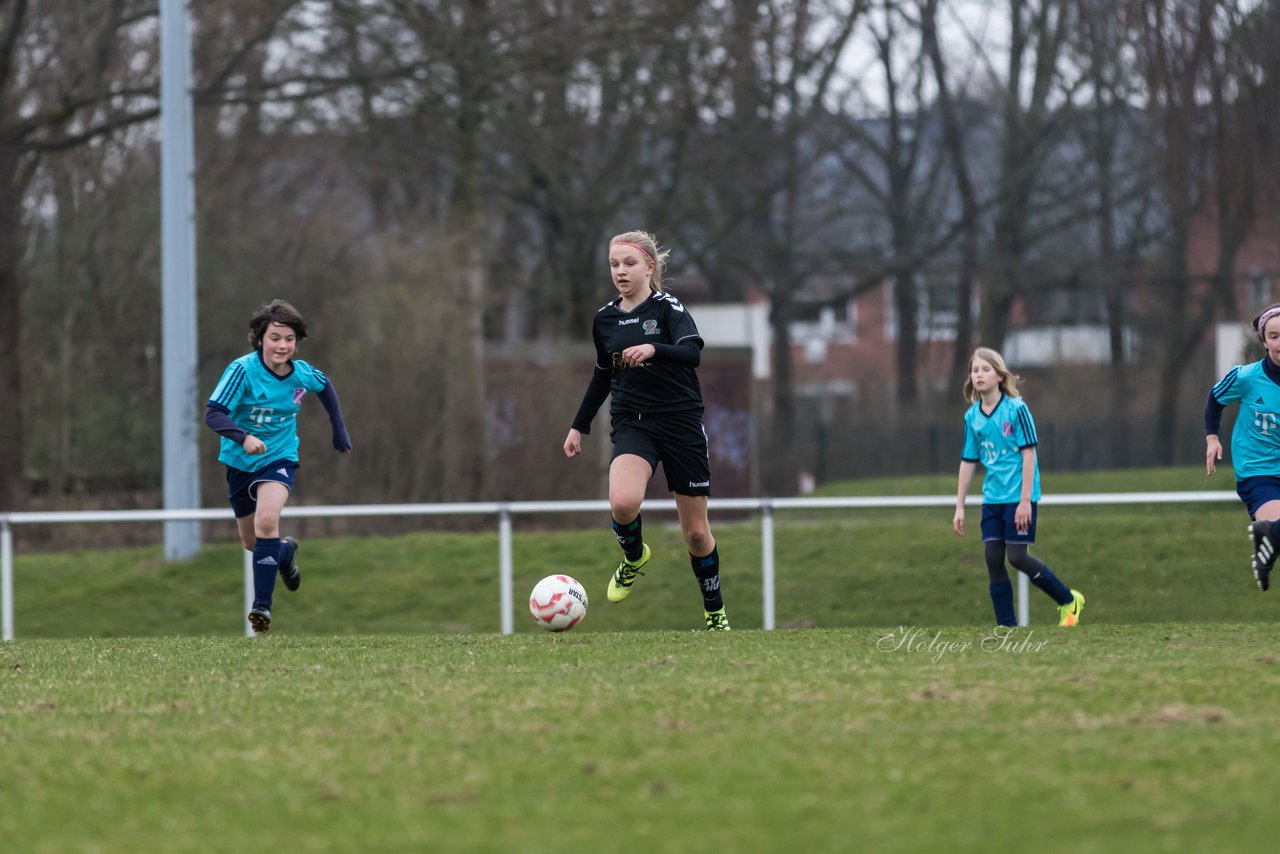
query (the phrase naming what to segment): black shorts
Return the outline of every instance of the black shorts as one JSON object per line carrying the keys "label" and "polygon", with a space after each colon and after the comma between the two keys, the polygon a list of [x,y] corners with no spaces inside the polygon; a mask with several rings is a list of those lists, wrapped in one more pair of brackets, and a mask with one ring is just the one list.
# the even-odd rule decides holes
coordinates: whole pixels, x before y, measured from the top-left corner
{"label": "black shorts", "polygon": [[611,435],[612,445],[612,460],[623,454],[636,455],[646,460],[654,469],[662,463],[669,491],[686,496],[709,496],[711,492],[708,439],[699,413],[688,413],[657,416],[629,415],[614,425]]}
{"label": "black shorts", "polygon": [[258,484],[266,481],[283,483],[291,493],[296,477],[296,472],[300,464],[295,460],[278,460],[267,464],[252,473],[227,466],[228,498],[237,519],[253,515],[256,510],[256,493]]}

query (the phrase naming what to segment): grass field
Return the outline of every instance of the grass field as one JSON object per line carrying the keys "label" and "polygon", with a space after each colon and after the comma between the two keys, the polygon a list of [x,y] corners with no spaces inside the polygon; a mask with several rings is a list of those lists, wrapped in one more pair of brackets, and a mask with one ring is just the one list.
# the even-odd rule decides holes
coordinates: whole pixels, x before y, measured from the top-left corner
{"label": "grass field", "polygon": [[[549,571],[567,571],[584,581],[593,603],[583,626],[564,636],[545,635],[518,609],[515,636],[498,636],[497,535],[441,533],[304,541],[302,591],[278,592],[272,638],[243,638],[240,549],[215,544],[193,561],[166,565],[155,548],[32,555],[17,536],[17,641],[0,645],[0,851],[567,851],[1273,851],[1280,828],[1273,789],[1280,748],[1273,721],[1280,676],[1276,626],[1280,593],[1260,594],[1249,576],[1244,512],[1233,503],[1147,507],[1042,507],[1037,553],[1090,599],[1080,628],[1060,631],[1050,602],[1033,588],[1031,628],[994,640],[979,539],[950,533],[950,510],[778,514],[778,623],[805,629],[761,632],[758,523],[713,519],[724,562],[724,590],[736,631],[719,637],[696,632],[701,608],[677,530],[646,518],[655,559],[628,602],[611,606],[602,595],[616,550],[608,530],[516,531],[516,600]],[[1045,478],[1046,492],[1231,488],[1188,469]],[[947,477],[835,485],[830,494],[947,494]]]}
{"label": "grass field", "polygon": [[[776,528],[777,625],[827,628],[895,625],[982,626],[992,618],[978,531],[959,539],[951,530],[951,508],[930,509],[777,513]],[[1235,503],[1041,508],[1036,554],[1089,599],[1086,620],[1099,624],[1180,621],[1275,622],[1280,604],[1255,590],[1249,568],[1246,513]],[[277,586],[274,631],[298,635],[405,634],[499,630],[498,535],[423,532],[395,537],[304,538],[299,558],[304,574],[303,588],[296,596]],[[237,545],[212,544],[191,562],[165,563],[158,547],[62,553],[24,553],[18,528],[15,579],[15,626],[17,638],[238,634],[243,632],[242,553]],[[582,530],[544,531],[516,524],[514,555],[517,632],[538,632],[520,602],[539,578],[564,571],[580,579],[594,603],[579,632],[697,628],[702,622],[697,590],[672,514],[647,514],[644,531],[655,555],[634,596],[622,606],[608,606],[603,591],[619,554],[606,523]],[[762,625],[759,522],[712,518],[722,558],[723,591],[735,628],[758,628]],[[1044,476],[1046,492],[1201,489],[1208,485],[1231,490],[1230,478],[1210,480],[1194,469]],[[831,486],[831,494],[944,494],[955,489],[951,478],[937,477],[884,480]],[[1057,621],[1052,602],[1032,589],[1032,626]],[[970,529],[977,529],[977,507],[970,509]]]}
{"label": "grass field", "polygon": [[739,632],[721,636],[681,632],[466,635],[21,641],[0,647],[0,838],[6,851],[694,851],[1274,851],[1276,835],[1275,769],[1280,753],[1274,715],[1280,672],[1272,626],[1154,624],[1031,630],[999,650],[975,628],[933,629],[914,637],[877,629]]}

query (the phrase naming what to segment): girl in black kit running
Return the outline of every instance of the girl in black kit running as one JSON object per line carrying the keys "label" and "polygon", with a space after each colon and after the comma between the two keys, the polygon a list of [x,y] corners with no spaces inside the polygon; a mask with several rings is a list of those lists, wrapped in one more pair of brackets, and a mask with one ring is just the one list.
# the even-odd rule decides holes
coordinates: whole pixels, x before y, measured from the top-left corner
{"label": "girl in black kit running", "polygon": [[620,296],[597,311],[592,328],[597,357],[594,374],[562,448],[570,459],[582,452],[582,438],[607,395],[611,396],[612,452],[609,479],[609,496],[613,529],[625,555],[609,582],[607,595],[610,602],[620,602],[628,596],[640,571],[652,555],[642,536],[640,508],[649,481],[661,460],[669,489],[673,493],[691,564],[701,589],[707,631],[730,630],[720,590],[719,554],[707,520],[710,483],[708,440],[702,423],[703,403],[695,368],[700,364],[703,341],[691,316],[680,302],[661,290],[668,251],[660,251],[652,234],[634,230],[612,238],[608,257],[613,283]]}

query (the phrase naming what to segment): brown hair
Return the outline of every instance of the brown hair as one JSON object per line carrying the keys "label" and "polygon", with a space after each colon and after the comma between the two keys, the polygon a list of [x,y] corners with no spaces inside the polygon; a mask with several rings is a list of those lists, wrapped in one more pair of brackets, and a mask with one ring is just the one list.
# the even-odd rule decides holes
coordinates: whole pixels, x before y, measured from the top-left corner
{"label": "brown hair", "polygon": [[[980,358],[989,363],[1000,378],[999,386],[1004,393],[1010,397],[1021,397],[1018,388],[1019,378],[1008,369],[1001,354],[993,349],[985,347],[978,347],[970,357],[968,364],[971,370],[974,358]],[[980,396],[973,387],[971,376],[967,376],[962,389],[964,397],[970,403],[976,402]]]}
{"label": "brown hair", "polygon": [[273,323],[289,327],[295,332],[298,342],[307,337],[307,327],[299,312],[287,301],[276,299],[258,308],[249,318],[249,341],[255,349],[261,349],[266,330]]}
{"label": "brown hair", "polygon": [[618,243],[627,244],[637,248],[654,263],[654,270],[651,276],[649,284],[651,292],[661,292],[663,288],[663,276],[666,269],[666,262],[670,254],[669,250],[659,250],[655,236],[645,231],[635,230],[616,235],[609,240],[610,247]]}
{"label": "brown hair", "polygon": [[1260,340],[1265,344],[1265,324],[1277,316],[1280,316],[1280,302],[1269,306],[1257,315],[1252,321],[1252,326]]}

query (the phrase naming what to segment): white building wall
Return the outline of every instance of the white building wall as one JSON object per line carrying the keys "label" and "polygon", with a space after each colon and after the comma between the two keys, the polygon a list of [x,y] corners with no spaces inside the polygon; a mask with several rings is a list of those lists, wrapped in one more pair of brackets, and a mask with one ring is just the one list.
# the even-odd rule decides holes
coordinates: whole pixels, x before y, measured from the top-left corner
{"label": "white building wall", "polygon": [[770,345],[771,335],[768,322],[768,308],[766,304],[724,303],[698,306],[691,312],[707,347],[750,347],[752,352],[752,374],[755,379],[767,379],[770,375]]}

